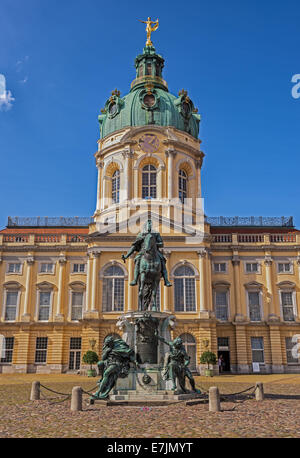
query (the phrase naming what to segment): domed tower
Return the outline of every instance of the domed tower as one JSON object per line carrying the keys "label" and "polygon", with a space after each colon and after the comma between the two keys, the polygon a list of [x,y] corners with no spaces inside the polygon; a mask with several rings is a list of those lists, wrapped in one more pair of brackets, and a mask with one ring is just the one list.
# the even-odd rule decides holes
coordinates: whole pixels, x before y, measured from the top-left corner
{"label": "domed tower", "polygon": [[98,172],[97,206],[94,216],[95,223],[100,227],[115,223],[122,224],[138,211],[148,208],[151,203],[152,210],[157,205],[156,215],[174,221],[176,211],[173,206],[180,207],[184,203],[190,210],[190,224],[196,224],[197,207],[201,197],[201,183],[200,172],[204,154],[200,150],[199,130],[200,116],[186,90],[181,90],[176,96],[169,92],[167,83],[162,76],[164,61],[152,44],[144,46],[143,53],[135,58],[136,77],[131,84],[130,92],[122,97],[116,88],[106,102],[99,117],[100,129],[100,139],[98,143],[98,150],[95,155]]}

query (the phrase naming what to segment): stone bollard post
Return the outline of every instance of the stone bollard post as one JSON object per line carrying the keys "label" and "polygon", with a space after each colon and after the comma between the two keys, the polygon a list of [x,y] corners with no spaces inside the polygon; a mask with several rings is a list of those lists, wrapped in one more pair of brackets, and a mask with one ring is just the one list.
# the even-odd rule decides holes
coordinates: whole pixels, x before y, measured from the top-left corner
{"label": "stone bollard post", "polygon": [[71,405],[71,411],[81,411],[82,409],[82,390],[80,386],[76,386],[72,388]]}
{"label": "stone bollard post", "polygon": [[264,394],[263,383],[259,382],[256,383],[255,391],[255,395],[256,401],[260,401],[264,400]]}
{"label": "stone bollard post", "polygon": [[213,412],[217,412],[221,410],[220,404],[220,400],[219,389],[216,387],[210,387],[209,390],[209,411]]}
{"label": "stone bollard post", "polygon": [[40,382],[38,381],[34,381],[33,383],[32,381],[32,386],[31,390],[30,399],[32,401],[36,400],[40,400]]}

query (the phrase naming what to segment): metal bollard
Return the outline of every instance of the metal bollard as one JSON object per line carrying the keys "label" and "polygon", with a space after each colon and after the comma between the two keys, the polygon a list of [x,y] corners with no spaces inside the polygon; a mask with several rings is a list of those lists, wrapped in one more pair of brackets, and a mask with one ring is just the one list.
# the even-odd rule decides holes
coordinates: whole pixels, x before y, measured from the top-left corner
{"label": "metal bollard", "polygon": [[209,390],[209,411],[213,412],[217,412],[221,410],[220,401],[219,389],[216,387],[210,387]]}
{"label": "metal bollard", "polygon": [[40,400],[40,382],[38,381],[34,381],[33,383],[32,381],[32,386],[31,390],[30,399],[32,401],[36,400]]}
{"label": "metal bollard", "polygon": [[255,391],[255,395],[256,401],[260,401],[264,400],[264,394],[263,383],[259,382],[256,383]]}
{"label": "metal bollard", "polygon": [[71,405],[71,411],[81,411],[82,409],[82,390],[80,386],[76,386],[72,388]]}

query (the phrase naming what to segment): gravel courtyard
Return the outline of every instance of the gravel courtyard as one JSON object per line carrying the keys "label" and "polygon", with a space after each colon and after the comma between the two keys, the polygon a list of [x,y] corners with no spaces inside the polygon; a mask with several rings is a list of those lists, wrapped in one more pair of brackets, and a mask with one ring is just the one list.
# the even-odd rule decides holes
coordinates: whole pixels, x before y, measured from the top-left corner
{"label": "gravel courtyard", "polygon": [[32,380],[38,380],[44,385],[56,391],[69,394],[73,387],[78,385],[87,391],[95,387],[97,379],[72,375],[39,375],[35,374],[9,375],[1,374],[0,379],[0,438],[122,438],[212,438],[216,437],[239,438],[300,438],[300,375],[285,374],[271,375],[226,375],[212,378],[196,377],[197,386],[207,391],[210,386],[218,386],[221,394],[236,393],[254,385],[257,380],[263,382],[266,398],[260,402],[243,394],[221,398],[221,412],[213,413],[208,411],[208,404],[206,400],[199,404],[188,406],[183,402],[161,407],[102,406],[98,404],[91,406],[87,403],[88,396],[84,394],[83,412],[70,412],[70,399],[60,402],[64,397],[49,400],[57,395],[43,389],[43,399],[39,401],[29,401]]}

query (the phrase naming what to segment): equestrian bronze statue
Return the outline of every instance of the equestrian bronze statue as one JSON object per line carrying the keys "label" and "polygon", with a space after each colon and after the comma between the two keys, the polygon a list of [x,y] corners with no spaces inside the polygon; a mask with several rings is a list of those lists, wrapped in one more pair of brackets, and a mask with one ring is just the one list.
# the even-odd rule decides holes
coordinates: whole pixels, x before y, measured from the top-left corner
{"label": "equestrian bronze statue", "polygon": [[129,284],[132,286],[139,284],[139,310],[150,310],[152,304],[152,311],[157,311],[157,291],[159,286],[160,278],[163,277],[165,286],[169,287],[173,285],[168,281],[168,274],[166,268],[166,260],[160,250],[163,246],[163,241],[160,234],[156,232],[152,232],[152,223],[149,219],[145,224],[142,232],[140,232],[126,255],[121,255],[124,262],[133,252],[139,252],[135,258],[134,280]]}

